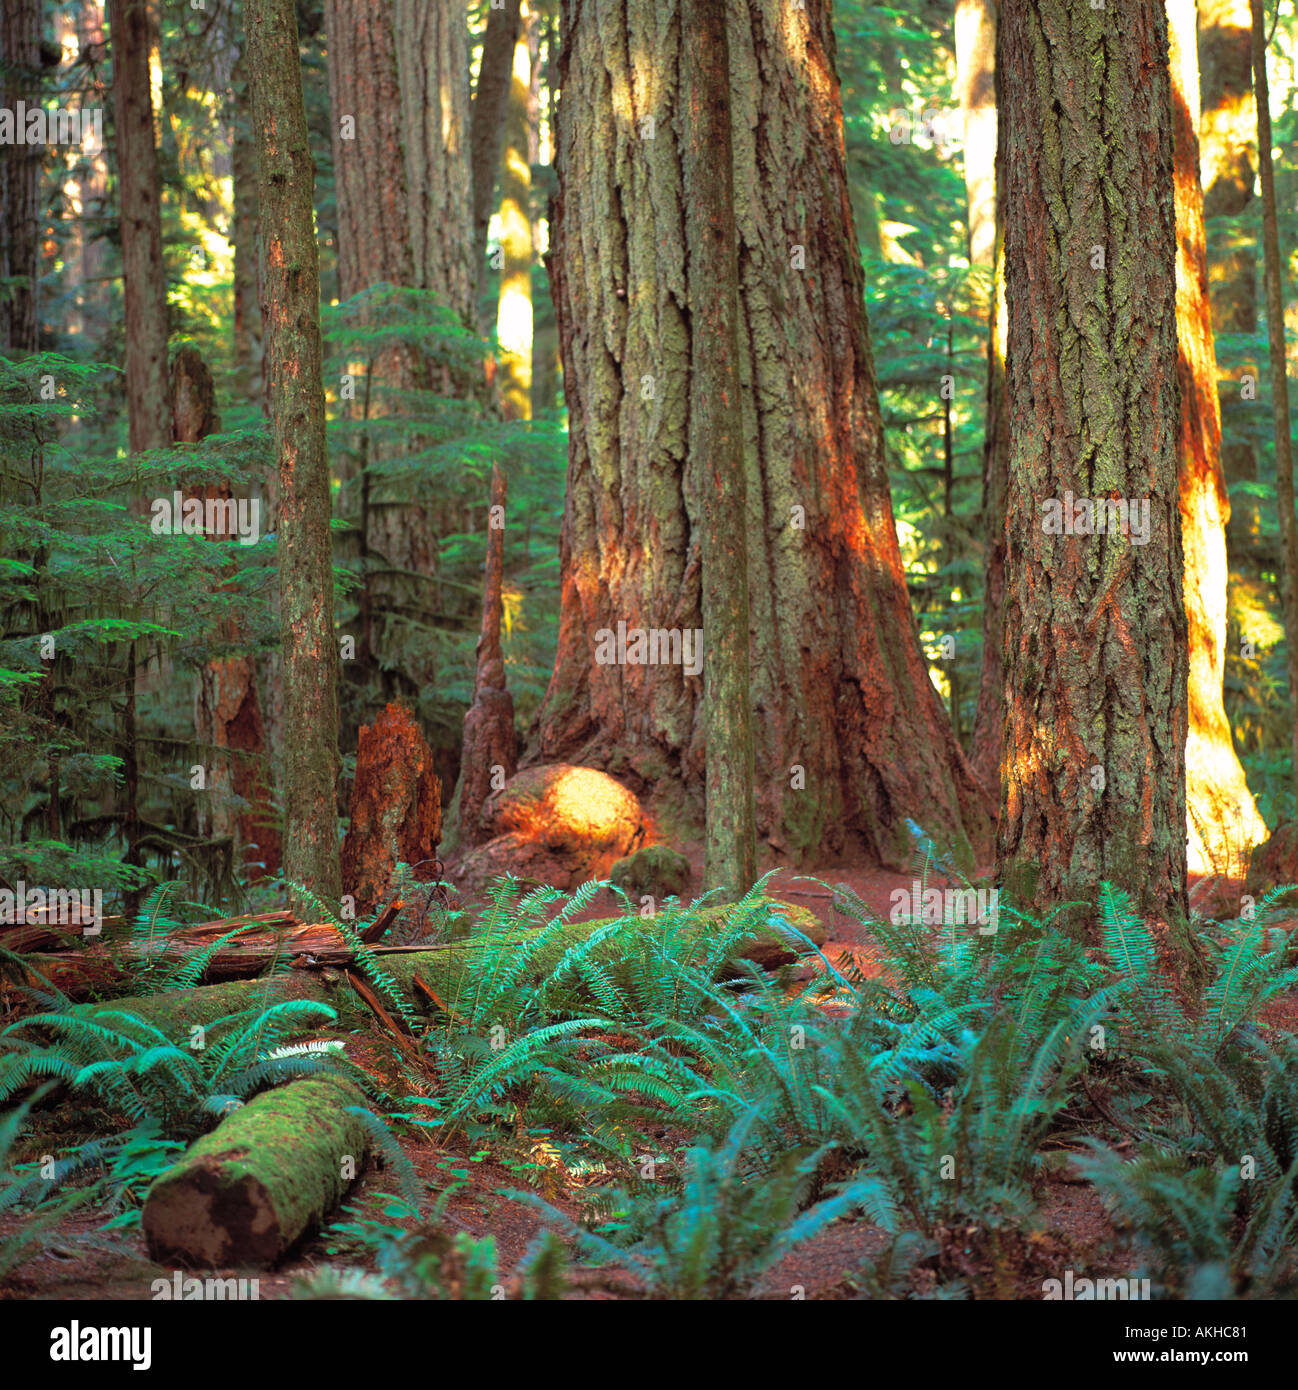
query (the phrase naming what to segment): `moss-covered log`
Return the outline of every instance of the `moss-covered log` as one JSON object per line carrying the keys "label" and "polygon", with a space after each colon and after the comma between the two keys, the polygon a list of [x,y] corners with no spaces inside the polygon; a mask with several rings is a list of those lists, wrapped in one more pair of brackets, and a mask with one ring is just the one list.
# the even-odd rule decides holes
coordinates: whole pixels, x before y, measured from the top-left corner
{"label": "moss-covered log", "polygon": [[269,978],[237,981],[73,1005],[68,1012],[84,1015],[90,1012],[107,1009],[129,1013],[148,1021],[173,1040],[186,1034],[194,1026],[208,1026],[216,1020],[247,1009],[267,1007],[288,1000],[310,1000],[341,1008],[353,996],[317,972],[292,970]]}
{"label": "moss-covered log", "polygon": [[365,1104],[357,1089],[334,1079],[309,1079],[263,1093],[223,1121],[215,1131],[194,1143],[182,1160],[153,1183],[145,1202],[141,1220],[151,1256],[163,1263],[193,1267],[263,1266],[273,1264],[338,1205],[363,1163],[369,1140],[363,1122],[346,1107]]}

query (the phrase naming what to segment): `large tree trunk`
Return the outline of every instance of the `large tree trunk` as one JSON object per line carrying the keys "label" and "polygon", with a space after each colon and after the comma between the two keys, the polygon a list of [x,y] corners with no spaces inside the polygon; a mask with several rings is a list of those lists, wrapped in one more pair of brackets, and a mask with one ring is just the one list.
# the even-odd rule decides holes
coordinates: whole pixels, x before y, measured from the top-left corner
{"label": "large tree trunk", "polygon": [[[1253,200],[1257,165],[1256,114],[1252,83],[1249,0],[1198,0],[1198,46],[1201,77],[1199,130],[1205,218],[1236,216],[1246,211]],[[1207,244],[1212,321],[1216,334],[1254,335],[1258,328],[1255,248],[1247,238],[1239,244],[1226,244],[1216,236]],[[1238,568],[1241,563],[1256,576],[1258,558],[1254,552],[1261,529],[1258,499],[1241,493],[1232,505],[1229,534],[1231,561]],[[1227,484],[1257,480],[1257,462],[1251,439],[1231,430],[1228,410],[1222,449],[1222,466]],[[1238,374],[1220,383],[1227,406],[1241,398]],[[1256,371],[1256,364],[1246,363],[1242,369]]]}
{"label": "large tree trunk", "polygon": [[277,520],[286,737],[284,753],[285,877],[323,898],[336,901],[341,893],[337,829],[338,727],[334,598],[319,306],[318,250],[313,221],[313,170],[303,100],[297,26],[293,0],[247,0],[246,21],[266,270],[262,314],[270,363],[270,407],[279,473]]}
{"label": "large tree trunk", "polygon": [[1295,515],[1295,497],[1287,373],[1283,287],[1284,270],[1287,262],[1280,254],[1272,150],[1272,133],[1266,65],[1266,16],[1261,0],[1251,0],[1253,80],[1256,106],[1265,280],[1265,295],[1272,388],[1273,426],[1275,443],[1276,495],[1282,552],[1281,574],[1294,771],[1298,777],[1298,519]]}
{"label": "large tree trunk", "polygon": [[171,443],[172,420],[168,376],[166,278],[162,257],[160,199],[150,78],[150,23],[145,0],[108,0],[112,60],[122,251],[126,386],[129,415],[129,439],[131,452],[165,448]]}
{"label": "large tree trunk", "polygon": [[[39,176],[43,151],[41,145],[15,142],[0,147],[0,350],[17,359],[39,351],[38,327],[40,231],[38,207]],[[5,0],[0,17],[0,107],[13,112],[21,100],[29,109],[41,105],[40,81],[41,0]]]}
{"label": "large tree trunk", "polygon": [[756,877],[754,758],[749,661],[750,606],[746,536],[746,466],[739,355],[739,278],[731,148],[730,69],[726,0],[682,0],[681,24],[690,37],[685,64],[687,113],[682,126],[685,224],[693,326],[689,405],[688,465],[699,482],[704,703],[701,711],[705,740],[705,850],[703,888],[742,897]]}
{"label": "large tree trunk", "polygon": [[255,142],[251,122],[248,79],[244,57],[246,44],[241,34],[236,39],[240,50],[232,78],[234,98],[231,120],[233,131],[232,182],[234,245],[232,327],[236,390],[256,405],[263,404],[264,345],[260,312],[261,265]]}
{"label": "large tree trunk", "polygon": [[1193,872],[1244,875],[1250,849],[1267,836],[1233,747],[1223,701],[1227,592],[1226,521],[1231,511],[1220,459],[1220,412],[1210,306],[1196,127],[1199,103],[1194,0],[1167,0],[1178,250],[1176,303],[1181,410],[1179,499],[1184,560],[1184,586],[1189,645],[1186,780],[1188,866]]}
{"label": "large tree trunk", "polygon": [[[1186,623],[1178,500],[1179,403],[1175,291],[1176,250],[1166,15],[1143,0],[1108,0],[1103,10],[1062,0],[1004,0],[997,56],[1006,126],[1008,366],[1011,436],[1006,536],[1006,744],[997,856],[1003,883],[1021,901],[1038,907],[1070,900],[1093,901],[1101,880],[1128,892],[1141,910],[1176,916],[1185,913]],[[1130,534],[1105,534],[1078,534],[1079,500],[1123,500],[1138,507]]]}
{"label": "large tree trunk", "polygon": [[[796,11],[775,0],[748,0],[731,18],[732,133],[740,283],[739,355],[746,460],[751,672],[759,827],[772,851],[798,859],[852,848],[893,863],[908,855],[907,816],[943,838],[985,840],[990,810],[951,732],[920,649],[893,524],[858,250],[846,185],[841,112],[828,5],[817,0]],[[689,457],[692,293],[682,240],[682,42],[678,3],[599,0],[564,11],[553,293],[559,320],[570,421],[569,472],[562,542],[563,589],[557,662],[542,710],[534,757],[597,765],[656,792],[697,823],[705,759],[700,683],[685,672],[686,642],[701,624],[699,472]],[[666,665],[601,662],[621,621],[629,629],[677,629],[682,641]]]}
{"label": "large tree trunk", "polygon": [[533,324],[531,279],[533,256],[533,234],[531,211],[532,80],[537,36],[537,15],[524,4],[514,56],[506,118],[500,178],[500,219],[501,271],[496,328],[501,354],[498,382],[503,415],[508,419],[527,419],[531,414]]}

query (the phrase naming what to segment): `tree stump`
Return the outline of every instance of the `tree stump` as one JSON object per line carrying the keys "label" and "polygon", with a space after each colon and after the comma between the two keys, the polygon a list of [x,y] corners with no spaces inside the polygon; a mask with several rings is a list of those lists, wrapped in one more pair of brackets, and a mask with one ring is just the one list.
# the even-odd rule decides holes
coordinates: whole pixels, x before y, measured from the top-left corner
{"label": "tree stump", "polygon": [[434,877],[433,863],[442,828],[440,783],[433,770],[433,753],[414,718],[400,704],[390,703],[371,726],[360,727],[356,768],[350,804],[350,824],[342,846],[342,876],[344,893],[355,896],[358,916],[374,911],[389,895],[397,862],[411,864],[415,877],[423,882]]}

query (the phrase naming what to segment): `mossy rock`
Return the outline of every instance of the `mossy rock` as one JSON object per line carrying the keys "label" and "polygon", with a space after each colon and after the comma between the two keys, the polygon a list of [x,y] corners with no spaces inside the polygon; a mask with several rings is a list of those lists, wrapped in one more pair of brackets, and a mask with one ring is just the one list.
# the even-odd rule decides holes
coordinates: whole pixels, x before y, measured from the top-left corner
{"label": "mossy rock", "polygon": [[635,903],[647,895],[659,901],[670,896],[680,897],[687,891],[691,878],[691,868],[687,858],[663,844],[647,846],[616,862],[610,870],[610,881],[625,892]]}

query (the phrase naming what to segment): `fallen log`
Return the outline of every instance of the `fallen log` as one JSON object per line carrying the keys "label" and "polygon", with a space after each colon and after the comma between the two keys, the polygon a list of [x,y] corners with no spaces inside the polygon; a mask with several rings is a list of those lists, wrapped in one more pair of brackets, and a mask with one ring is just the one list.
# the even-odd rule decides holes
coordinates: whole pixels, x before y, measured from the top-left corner
{"label": "fallen log", "polygon": [[[324,967],[348,968],[357,966],[355,951],[331,924],[298,925],[271,932],[246,933],[222,946],[209,963],[202,977],[210,986],[254,978],[278,962],[288,961],[294,973],[316,972]],[[462,977],[475,952],[484,948],[485,938],[471,936],[432,946],[368,946],[371,953],[382,960],[382,968],[400,982],[413,1003],[426,1002],[413,983],[417,971],[438,994]],[[73,999],[110,995],[130,986],[135,978],[122,959],[105,948],[95,947],[72,952],[28,956],[28,963]],[[149,957],[162,971],[182,964],[189,952],[225,934],[219,922],[170,934],[159,952]],[[766,926],[736,952],[736,960],[749,960],[768,970],[793,961],[799,955],[775,929]],[[535,956],[538,972],[554,967],[569,947],[615,919],[599,918],[571,924]],[[825,931],[809,909],[772,899],[770,911],[823,947]],[[702,950],[707,935],[719,930],[729,907],[717,906],[698,912],[691,928]],[[139,997],[151,1005],[194,992],[179,990]],[[658,918],[630,918],[636,930],[653,931]],[[502,940],[524,942],[535,933],[522,931]],[[687,951],[692,940],[687,934],[682,943]],[[122,1007],[126,1001],[114,1000],[113,1007]]]}
{"label": "fallen log", "polygon": [[151,1257],[161,1263],[191,1267],[271,1266],[337,1206],[363,1165],[369,1142],[366,1127],[347,1107],[366,1104],[359,1090],[334,1078],[311,1078],[262,1093],[222,1121],[218,1128],[192,1145],[182,1160],[152,1183],[143,1206],[142,1225]]}

